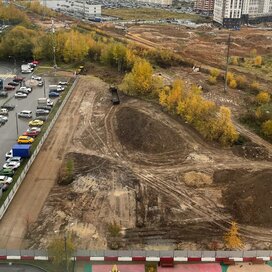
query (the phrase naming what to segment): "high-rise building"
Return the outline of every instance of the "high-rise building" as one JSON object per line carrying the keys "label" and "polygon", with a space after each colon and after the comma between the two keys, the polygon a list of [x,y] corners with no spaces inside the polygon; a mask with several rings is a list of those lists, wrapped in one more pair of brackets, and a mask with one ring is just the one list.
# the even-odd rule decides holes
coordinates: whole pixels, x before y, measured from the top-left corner
{"label": "high-rise building", "polygon": [[214,5],[214,0],[195,0],[194,3],[194,10],[198,13],[208,14],[209,15],[213,13]]}
{"label": "high-rise building", "polygon": [[272,0],[215,0],[214,7],[214,21],[220,24],[224,27],[231,28],[239,28],[242,22],[247,23],[257,21],[255,22],[266,21],[272,21]]}

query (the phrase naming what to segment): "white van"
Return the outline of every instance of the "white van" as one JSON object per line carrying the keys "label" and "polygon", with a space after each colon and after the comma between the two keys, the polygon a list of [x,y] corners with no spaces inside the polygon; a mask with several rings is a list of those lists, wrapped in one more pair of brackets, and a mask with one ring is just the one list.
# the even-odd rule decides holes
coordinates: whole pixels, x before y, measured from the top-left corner
{"label": "white van", "polygon": [[18,113],[18,117],[27,118],[32,118],[32,111],[26,110],[24,110]]}

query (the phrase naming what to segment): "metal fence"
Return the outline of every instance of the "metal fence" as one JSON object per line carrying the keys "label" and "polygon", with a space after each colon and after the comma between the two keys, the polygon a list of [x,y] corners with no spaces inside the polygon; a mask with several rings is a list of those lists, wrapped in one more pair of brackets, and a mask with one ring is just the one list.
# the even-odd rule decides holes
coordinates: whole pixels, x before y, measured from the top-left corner
{"label": "metal fence", "polygon": [[[96,261],[159,261],[163,258],[171,258],[175,261],[185,262],[189,261],[210,262],[218,262],[227,259],[232,259],[235,261],[248,262],[254,259],[266,261],[272,260],[272,251],[268,250],[237,251],[191,251],[187,250],[183,251],[178,250],[174,251],[166,251],[122,250],[77,250],[74,255],[73,259],[77,260]],[[48,254],[46,250],[24,250],[0,249],[0,259],[25,259],[44,260],[48,260]]]}
{"label": "metal fence", "polygon": [[51,121],[45,133],[41,139],[35,150],[28,161],[23,170],[21,174],[14,185],[12,189],[9,193],[6,199],[3,204],[0,208],[0,218],[1,220],[14,197],[17,191],[24,179],[28,171],[39,152],[42,146],[51,130],[55,123],[62,110],[70,96],[78,80],[78,78],[76,78],[76,79],[71,87],[62,103],[54,117]]}

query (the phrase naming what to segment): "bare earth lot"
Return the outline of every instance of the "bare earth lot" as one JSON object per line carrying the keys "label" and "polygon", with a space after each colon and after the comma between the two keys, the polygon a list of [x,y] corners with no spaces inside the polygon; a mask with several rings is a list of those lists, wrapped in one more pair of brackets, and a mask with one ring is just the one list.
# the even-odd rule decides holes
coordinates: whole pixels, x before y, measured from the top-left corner
{"label": "bare earth lot", "polygon": [[[26,179],[24,185],[30,183],[34,184],[42,179],[47,185],[47,192],[52,188],[44,205],[40,204],[31,211],[33,221],[26,234],[26,228],[13,223],[13,234],[22,229],[26,235],[25,243],[32,248],[44,247],[56,232],[71,231],[76,239],[79,248],[101,249],[111,245],[111,239],[108,235],[108,224],[115,222],[122,227],[122,237],[120,243],[121,248],[189,248],[194,249],[209,248],[213,241],[222,241],[223,233],[233,219],[241,223],[241,232],[248,248],[267,248],[272,241],[271,234],[272,218],[270,210],[272,205],[271,196],[272,185],[269,181],[272,173],[271,159],[268,150],[266,160],[247,160],[239,152],[236,156],[233,149],[225,149],[205,142],[189,127],[161,111],[160,107],[144,101],[124,96],[120,105],[112,107],[106,83],[94,77],[82,77],[37,160]],[[73,158],[75,166],[75,180],[67,186],[55,184],[59,168],[64,157]],[[9,220],[15,210],[12,206],[3,220]],[[14,206],[20,202],[20,190]],[[18,239],[16,246],[22,245]]]}

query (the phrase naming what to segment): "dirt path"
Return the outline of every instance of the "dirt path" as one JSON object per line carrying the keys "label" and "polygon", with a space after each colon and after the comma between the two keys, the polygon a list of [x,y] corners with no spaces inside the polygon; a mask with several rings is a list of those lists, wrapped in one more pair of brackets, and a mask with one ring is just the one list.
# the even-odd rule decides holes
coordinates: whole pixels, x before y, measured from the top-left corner
{"label": "dirt path", "polygon": [[24,247],[23,240],[22,240],[26,232],[29,222],[32,222],[36,220],[52,187],[53,187],[66,149],[70,142],[72,136],[80,117],[78,113],[78,108],[84,95],[82,91],[85,81],[80,79],[72,94],[68,103],[66,104],[55,125],[44,144],[41,150],[33,164],[10,206],[0,223],[0,231],[1,235],[0,244],[0,248],[20,248]]}

